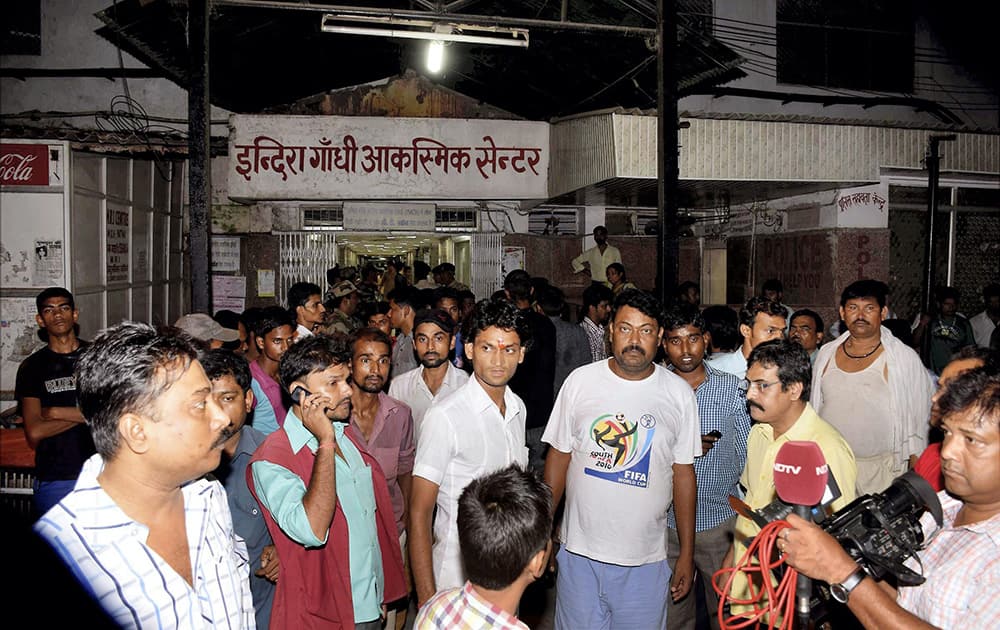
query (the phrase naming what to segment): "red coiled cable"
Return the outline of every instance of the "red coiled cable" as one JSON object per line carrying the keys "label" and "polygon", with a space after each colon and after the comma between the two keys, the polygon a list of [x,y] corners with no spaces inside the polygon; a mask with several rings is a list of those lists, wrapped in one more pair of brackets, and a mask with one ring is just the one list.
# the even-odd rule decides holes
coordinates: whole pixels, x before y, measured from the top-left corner
{"label": "red coiled cable", "polygon": [[[717,614],[721,629],[728,630],[755,627],[758,622],[767,623],[770,630],[791,630],[793,626],[797,572],[788,566],[781,580],[776,587],[772,584],[771,571],[785,564],[782,553],[776,562],[771,560],[781,532],[789,526],[787,522],[780,520],[767,524],[752,541],[748,549],[733,567],[722,568],[714,574],[712,579],[713,587],[720,598]],[[744,573],[747,578],[751,598],[744,600],[729,596],[736,573]],[[752,606],[750,611],[726,616],[725,605],[727,601],[731,604]],[[753,573],[761,574],[762,589],[755,592]],[[725,578],[724,585],[720,588],[718,580]]]}

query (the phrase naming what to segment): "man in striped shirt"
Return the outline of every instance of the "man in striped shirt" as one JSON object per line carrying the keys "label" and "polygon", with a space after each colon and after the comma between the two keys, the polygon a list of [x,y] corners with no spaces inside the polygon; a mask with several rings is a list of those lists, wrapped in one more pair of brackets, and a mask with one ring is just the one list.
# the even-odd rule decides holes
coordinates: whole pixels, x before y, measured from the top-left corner
{"label": "man in striped shirt", "polygon": [[[944,437],[941,454],[946,490],[937,494],[943,513],[943,527],[917,555],[918,562],[911,560],[906,564],[926,578],[921,585],[894,587],[870,578],[834,538],[815,525],[791,514],[787,519],[792,528],[784,531],[778,546],[785,554],[787,563],[805,575],[837,586],[835,597],[845,603],[865,628],[904,628],[917,630],[935,628],[1000,628],[1000,599],[995,595],[1000,587],[1000,375],[992,368],[985,366],[964,372],[949,383],[938,403]],[[930,513],[923,514],[924,532],[933,527]]]}
{"label": "man in striped shirt", "polygon": [[73,491],[47,513],[35,527],[115,622],[125,628],[255,628],[254,609],[249,584],[249,562],[244,541],[235,535],[224,489],[218,482],[201,478],[219,465],[222,447],[229,437],[230,419],[215,399],[192,339],[174,328],[158,332],[145,324],[126,322],[101,332],[77,363],[78,402],[92,432],[97,453],[86,462]]}
{"label": "man in striped shirt", "polygon": [[[747,439],[751,423],[745,399],[736,376],[709,367],[704,361],[709,338],[704,320],[696,306],[682,303],[667,313],[662,344],[666,357],[666,366],[686,381],[694,390],[700,421],[702,456],[695,459],[694,466],[697,482],[697,504],[695,528],[694,560],[704,588],[709,622],[712,628],[719,629],[717,614],[718,599],[711,582],[713,574],[721,567],[727,551],[731,547],[736,516],[728,501],[729,495],[739,496],[737,485],[746,460]],[[668,599],[668,629],[694,629],[696,625],[696,596],[692,593],[677,602]],[[674,511],[672,507],[668,514],[668,556],[672,569],[677,563],[680,548]]]}
{"label": "man in striped shirt", "polygon": [[551,491],[539,478],[515,464],[473,480],[461,494],[458,503],[458,528],[462,558],[467,570],[468,581],[463,586],[439,592],[422,607],[415,622],[415,630],[476,630],[489,628],[499,630],[527,630],[528,626],[517,619],[516,614],[523,591],[544,572],[550,547],[551,513]]}
{"label": "man in striped shirt", "polygon": [[584,290],[582,295],[584,316],[579,325],[587,335],[592,362],[602,361],[608,359],[607,344],[607,337],[605,325],[611,312],[611,304],[613,297],[611,290],[603,285],[593,284]]}

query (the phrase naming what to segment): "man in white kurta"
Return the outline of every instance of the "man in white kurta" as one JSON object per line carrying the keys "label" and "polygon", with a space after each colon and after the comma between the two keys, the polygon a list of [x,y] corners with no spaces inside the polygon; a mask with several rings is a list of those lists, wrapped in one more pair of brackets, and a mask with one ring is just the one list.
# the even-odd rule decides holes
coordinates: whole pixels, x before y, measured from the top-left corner
{"label": "man in white kurta", "polygon": [[859,495],[884,491],[896,477],[908,469],[910,457],[922,453],[927,444],[933,386],[918,355],[880,324],[887,314],[885,285],[879,281],[863,280],[851,284],[842,294],[840,314],[849,332],[827,343],[819,349],[814,363],[811,396],[816,412],[841,433],[853,450],[857,461],[857,484]]}

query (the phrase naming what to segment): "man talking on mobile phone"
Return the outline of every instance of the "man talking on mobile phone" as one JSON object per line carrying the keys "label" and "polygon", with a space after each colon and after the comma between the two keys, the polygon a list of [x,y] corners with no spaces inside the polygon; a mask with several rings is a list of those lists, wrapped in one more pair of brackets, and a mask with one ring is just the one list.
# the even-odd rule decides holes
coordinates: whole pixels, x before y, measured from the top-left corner
{"label": "man talking on mobile phone", "polygon": [[[751,423],[744,396],[739,388],[739,378],[711,367],[704,360],[709,338],[704,320],[696,307],[684,304],[667,312],[662,345],[666,358],[666,367],[682,378],[694,390],[700,422],[702,456],[695,459],[694,466],[697,483],[697,503],[695,529],[694,561],[704,589],[709,622],[713,629],[719,629],[718,617],[712,612],[718,607],[718,598],[711,584],[712,575],[719,569],[732,542],[736,514],[728,504],[728,496],[737,494],[737,485],[746,460],[746,445]],[[697,615],[695,594],[690,593],[678,601],[668,600],[667,628],[694,630]],[[668,514],[668,559],[673,571],[678,558],[680,549],[674,512],[672,506]]]}
{"label": "man talking on mobile phone", "polygon": [[320,335],[307,337],[288,349],[278,366],[281,385],[292,395],[293,403],[281,428],[268,436],[252,457],[248,483],[264,511],[268,528],[283,564],[271,615],[272,628],[324,627],[366,630],[381,630],[386,603],[406,595],[403,567],[392,504],[384,474],[374,458],[344,430],[351,415],[351,352],[345,337]]}

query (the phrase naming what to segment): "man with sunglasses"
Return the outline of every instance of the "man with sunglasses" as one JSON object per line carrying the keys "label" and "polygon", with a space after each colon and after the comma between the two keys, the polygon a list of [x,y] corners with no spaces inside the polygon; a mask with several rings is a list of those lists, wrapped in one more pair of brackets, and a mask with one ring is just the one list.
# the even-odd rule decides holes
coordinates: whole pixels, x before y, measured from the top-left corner
{"label": "man with sunglasses", "polygon": [[[808,354],[799,344],[785,340],[775,340],[760,344],[749,354],[746,378],[742,382],[751,418],[757,423],[751,428],[748,439],[746,464],[740,482],[745,492],[745,501],[753,511],[765,507],[776,498],[773,468],[778,451],[788,441],[814,441],[822,451],[831,475],[839,487],[841,494],[828,508],[835,512],[854,499],[857,472],[854,456],[850,446],[833,426],[821,419],[810,404],[811,365]],[[759,527],[749,519],[739,515],[736,522],[733,549],[722,566],[731,566],[743,557],[751,538],[759,532]],[[735,576],[730,596],[735,599],[750,599],[748,584],[742,573]],[[732,612],[740,612],[740,607],[733,605]]]}

